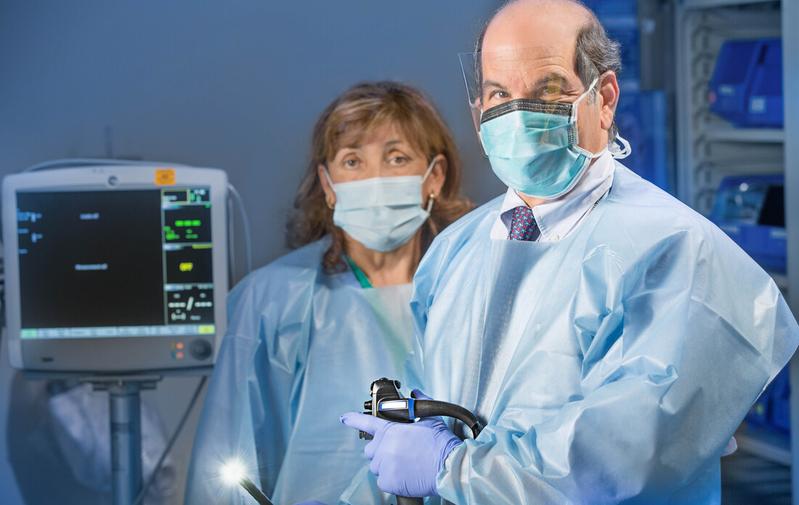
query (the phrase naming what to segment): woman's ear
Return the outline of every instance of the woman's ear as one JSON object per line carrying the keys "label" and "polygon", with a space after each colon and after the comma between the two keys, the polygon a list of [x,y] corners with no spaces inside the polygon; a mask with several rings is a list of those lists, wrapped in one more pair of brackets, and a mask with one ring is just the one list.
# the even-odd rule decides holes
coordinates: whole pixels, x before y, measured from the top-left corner
{"label": "woman's ear", "polygon": [[326,205],[331,209],[335,208],[336,201],[336,197],[329,178],[329,174],[325,165],[320,163],[317,168],[317,173],[320,183],[325,194]]}
{"label": "woman's ear", "polygon": [[423,185],[423,197],[425,200],[431,195],[436,198],[440,195],[446,180],[446,176],[448,169],[448,159],[442,154],[437,154],[431,162],[432,167]]}

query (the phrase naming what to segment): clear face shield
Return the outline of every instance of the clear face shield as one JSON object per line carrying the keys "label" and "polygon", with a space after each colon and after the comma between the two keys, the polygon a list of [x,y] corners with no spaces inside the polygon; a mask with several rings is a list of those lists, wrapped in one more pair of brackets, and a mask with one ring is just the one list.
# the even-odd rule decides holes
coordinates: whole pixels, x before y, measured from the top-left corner
{"label": "clear face shield", "polygon": [[[598,83],[597,78],[575,99],[563,98],[569,95],[574,96],[574,83],[569,83],[564,75],[546,71],[545,57],[539,48],[514,48],[505,50],[460,53],[459,58],[474,126],[483,141],[488,129],[491,135],[515,126],[520,134],[525,131],[528,140],[539,144],[539,153],[579,144],[579,137],[576,124],[582,102],[594,100]],[[515,120],[501,119],[506,125],[498,129],[496,120],[489,129],[484,128],[489,122],[515,111],[525,111],[525,114],[515,114]],[[619,138],[620,146],[612,145],[608,148],[615,156],[629,149],[625,140]]]}
{"label": "clear face shield", "polygon": [[557,112],[563,113],[566,109],[571,110],[568,103],[559,102],[567,86],[566,78],[555,72],[543,72],[536,70],[541,64],[540,51],[518,49],[487,52],[483,51],[459,54],[459,58],[472,114],[476,129],[480,131],[481,123],[488,120],[482,116],[492,111],[496,115],[498,106],[512,102],[524,101],[561,106]]}
{"label": "clear face shield", "polygon": [[542,153],[578,144],[578,134],[576,123],[578,106],[590,93],[585,93],[571,103],[561,101],[568,83],[560,74],[535,71],[540,65],[540,54],[522,50],[503,51],[463,53],[459,56],[474,124],[483,144],[484,151],[489,154],[487,144],[493,144],[492,140],[498,136],[508,137],[511,131],[526,135],[526,144],[537,144],[536,152]]}
{"label": "clear face shield", "polygon": [[475,129],[479,132],[479,128],[482,110],[482,83],[480,62],[481,52],[470,52],[466,53],[459,53],[458,56],[467,93],[467,97]]}

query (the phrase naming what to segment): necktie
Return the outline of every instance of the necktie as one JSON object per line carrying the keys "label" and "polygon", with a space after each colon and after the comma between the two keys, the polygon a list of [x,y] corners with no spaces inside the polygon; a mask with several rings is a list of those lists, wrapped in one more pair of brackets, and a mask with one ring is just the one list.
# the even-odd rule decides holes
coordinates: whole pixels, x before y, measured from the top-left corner
{"label": "necktie", "polygon": [[534,241],[539,237],[539,231],[534,218],[533,212],[529,207],[523,206],[517,206],[513,210],[510,232],[508,238],[509,240]]}

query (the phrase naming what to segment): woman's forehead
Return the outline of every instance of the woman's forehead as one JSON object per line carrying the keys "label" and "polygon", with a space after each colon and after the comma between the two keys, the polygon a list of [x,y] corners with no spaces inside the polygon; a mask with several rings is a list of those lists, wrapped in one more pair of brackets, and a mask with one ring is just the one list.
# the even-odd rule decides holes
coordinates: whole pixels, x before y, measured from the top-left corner
{"label": "woman's forehead", "polygon": [[384,148],[394,146],[416,149],[419,147],[414,146],[399,123],[394,120],[388,120],[374,125],[366,125],[356,128],[347,128],[339,137],[336,148],[336,154],[344,149]]}

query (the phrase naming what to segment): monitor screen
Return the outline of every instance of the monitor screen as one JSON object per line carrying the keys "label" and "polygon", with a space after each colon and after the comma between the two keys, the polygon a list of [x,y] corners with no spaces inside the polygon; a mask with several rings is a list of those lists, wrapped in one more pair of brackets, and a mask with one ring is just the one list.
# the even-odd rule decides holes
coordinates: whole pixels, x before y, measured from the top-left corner
{"label": "monitor screen", "polygon": [[214,335],[215,331],[210,188],[197,186],[109,191],[16,191],[20,303],[20,339],[33,339],[116,338],[151,336]]}

